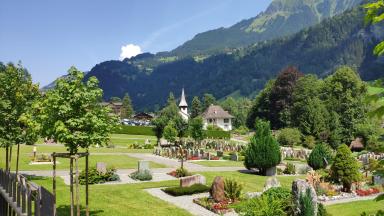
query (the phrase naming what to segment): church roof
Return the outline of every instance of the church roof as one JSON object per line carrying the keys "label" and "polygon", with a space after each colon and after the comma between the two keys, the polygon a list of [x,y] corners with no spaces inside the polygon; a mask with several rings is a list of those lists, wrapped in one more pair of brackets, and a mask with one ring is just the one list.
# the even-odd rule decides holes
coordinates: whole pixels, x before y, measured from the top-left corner
{"label": "church roof", "polygon": [[203,118],[208,119],[213,118],[211,119],[218,118],[235,118],[231,115],[220,106],[216,105],[210,105],[204,113],[202,114]]}
{"label": "church roof", "polygon": [[186,101],[184,92],[184,88],[183,87],[182,92],[181,99],[179,105],[179,107],[187,107],[188,106]]}

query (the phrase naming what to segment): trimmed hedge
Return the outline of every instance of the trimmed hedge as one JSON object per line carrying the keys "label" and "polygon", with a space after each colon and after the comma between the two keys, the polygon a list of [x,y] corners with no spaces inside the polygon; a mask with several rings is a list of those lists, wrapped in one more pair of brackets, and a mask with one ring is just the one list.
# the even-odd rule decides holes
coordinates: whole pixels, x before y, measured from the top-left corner
{"label": "trimmed hedge", "polygon": [[[155,134],[153,130],[153,127],[143,126],[135,126],[123,125],[119,125],[112,133],[121,134],[140,135],[155,136]],[[205,138],[222,139],[230,139],[230,132],[226,131],[225,131],[206,130],[204,133]],[[188,132],[187,135],[188,137]]]}
{"label": "trimmed hedge", "polygon": [[205,138],[222,139],[230,139],[230,132],[226,131],[212,130],[206,130],[204,135],[205,135]]}
{"label": "trimmed hedge", "polygon": [[162,189],[164,192],[173,196],[177,196],[190,195],[198,193],[202,193],[207,192],[211,189],[207,186],[202,184],[195,184],[189,187],[171,187],[163,189]]}
{"label": "trimmed hedge", "polygon": [[124,125],[120,125],[112,132],[119,134],[123,134],[138,135],[142,135],[155,136],[155,134],[153,130],[153,127],[143,126],[134,126]]}

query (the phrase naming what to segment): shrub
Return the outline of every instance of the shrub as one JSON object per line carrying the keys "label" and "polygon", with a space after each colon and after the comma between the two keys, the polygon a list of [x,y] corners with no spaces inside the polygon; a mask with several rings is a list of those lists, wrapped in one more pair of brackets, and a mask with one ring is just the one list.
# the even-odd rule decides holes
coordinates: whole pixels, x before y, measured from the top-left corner
{"label": "shrub", "polygon": [[140,171],[142,172],[136,171],[130,174],[130,177],[135,180],[146,181],[152,180],[152,175],[150,171],[148,170],[144,170],[146,171]]}
{"label": "shrub", "polygon": [[210,189],[211,188],[207,186],[202,184],[194,184],[194,185],[187,187],[171,187],[163,189],[164,192],[173,196],[177,196],[190,195],[198,193],[208,192]]}
{"label": "shrub", "polygon": [[327,165],[324,159],[325,159],[329,162],[327,163],[331,163],[332,157],[332,152],[330,148],[325,144],[317,144],[309,156],[308,161],[308,165],[312,167],[315,170],[322,169],[326,168]]}
{"label": "shrub", "polygon": [[319,203],[318,206],[318,212],[317,216],[331,216],[326,210],[326,209],[322,203]]}
{"label": "shrub", "polygon": [[247,169],[255,168],[259,169],[261,174],[265,175],[267,169],[275,166],[280,163],[281,159],[280,147],[275,138],[272,136],[269,122],[266,122],[258,120],[255,125],[256,129],[256,133],[252,138],[250,143],[247,146],[245,150],[245,159],[244,164]]}
{"label": "shrub", "polygon": [[314,148],[316,144],[316,140],[314,136],[308,135],[310,136],[305,136],[303,146],[304,144],[304,147],[311,149],[313,149]]}
{"label": "shrub", "polygon": [[260,196],[262,197],[253,198],[235,205],[233,206],[235,210],[239,215],[254,216],[285,216],[286,214],[281,200],[275,199],[273,199],[267,196]]}
{"label": "shrub", "polygon": [[243,186],[242,184],[237,182],[236,180],[232,179],[228,178],[230,179],[225,179],[224,186],[224,190],[226,198],[227,198],[233,201],[240,199],[240,198],[242,194]]}
{"label": "shrub", "polygon": [[211,131],[223,131],[223,129],[215,125],[208,125],[206,129],[206,130]]}
{"label": "shrub", "polygon": [[153,127],[141,126],[136,126],[120,125],[121,126],[117,127],[116,128],[113,132],[113,133],[122,134],[141,135],[155,136],[155,131],[154,133]]}
{"label": "shrub", "polygon": [[361,174],[359,171],[359,164],[357,160],[353,156],[351,151],[347,145],[343,144],[344,145],[339,146],[333,163],[331,169],[331,177],[335,182],[339,182],[343,184],[343,190],[349,192],[351,187],[351,186],[353,182],[358,182],[361,178]]}
{"label": "shrub", "polygon": [[191,175],[188,171],[187,169],[183,168],[179,168],[177,169],[176,170],[176,176],[174,176],[178,178],[183,177],[189,176]]}
{"label": "shrub", "polygon": [[300,207],[300,211],[299,216],[314,216],[314,206],[312,202],[310,191],[308,188],[304,194],[301,194],[299,201]]}
{"label": "shrub", "polygon": [[[117,181],[119,180],[119,176],[116,173],[116,169],[112,168],[108,168],[106,173],[104,174],[101,173],[97,171],[96,167],[93,167],[89,169],[88,174],[88,184],[98,184],[111,181]],[[84,169],[80,174],[79,177],[79,182],[81,185],[85,185],[86,183],[86,174]]]}
{"label": "shrub", "polygon": [[279,200],[281,203],[281,207],[283,208],[285,213],[293,212],[292,195],[290,190],[280,187],[274,187],[269,189],[262,194],[262,196],[266,196],[270,198],[268,199],[275,200]]}
{"label": "shrub", "polygon": [[300,131],[296,128],[283,128],[285,129],[281,129],[277,139],[280,144],[280,145],[287,146],[292,146],[296,145],[301,144],[301,139],[302,135]]}
{"label": "shrub", "polygon": [[287,165],[284,171],[283,172],[284,174],[288,174],[293,175],[291,174],[296,174],[296,170],[295,166],[291,163],[287,163]]}
{"label": "shrub", "polygon": [[233,131],[235,134],[246,135],[249,131],[249,129],[245,126],[241,126],[237,128]]}
{"label": "shrub", "polygon": [[211,130],[207,130],[206,132],[205,130],[204,136],[205,138],[220,139],[230,139],[231,135],[230,137],[230,132],[226,131]]}

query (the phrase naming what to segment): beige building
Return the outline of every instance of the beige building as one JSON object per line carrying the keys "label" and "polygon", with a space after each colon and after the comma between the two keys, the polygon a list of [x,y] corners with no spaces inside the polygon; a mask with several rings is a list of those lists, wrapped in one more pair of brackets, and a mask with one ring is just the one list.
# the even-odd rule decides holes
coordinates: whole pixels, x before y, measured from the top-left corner
{"label": "beige building", "polygon": [[231,115],[220,106],[216,105],[210,105],[207,109],[202,115],[204,123],[204,129],[206,129],[208,125],[214,125],[221,128],[225,131],[229,131],[232,130],[232,119],[235,118]]}

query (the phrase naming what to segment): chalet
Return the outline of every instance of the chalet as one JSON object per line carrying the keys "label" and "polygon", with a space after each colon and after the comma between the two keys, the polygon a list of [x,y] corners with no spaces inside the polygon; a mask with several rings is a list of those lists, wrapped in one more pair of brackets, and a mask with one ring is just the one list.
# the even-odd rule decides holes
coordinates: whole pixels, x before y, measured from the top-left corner
{"label": "chalet", "polygon": [[122,107],[122,103],[120,102],[102,102],[104,103],[100,103],[104,106],[109,106],[114,114],[118,115],[119,116],[120,116]]}
{"label": "chalet", "polygon": [[151,121],[154,117],[154,115],[149,113],[141,112],[138,113],[133,116],[134,121],[135,120],[147,121]]}
{"label": "chalet", "polygon": [[210,105],[207,109],[202,115],[204,123],[204,129],[206,129],[208,125],[214,125],[221,128],[225,131],[229,131],[232,130],[232,119],[235,118],[231,115],[220,106],[216,105]]}

